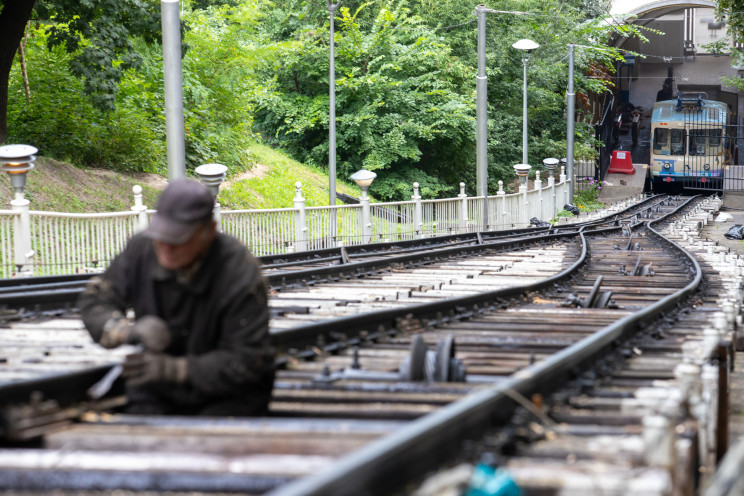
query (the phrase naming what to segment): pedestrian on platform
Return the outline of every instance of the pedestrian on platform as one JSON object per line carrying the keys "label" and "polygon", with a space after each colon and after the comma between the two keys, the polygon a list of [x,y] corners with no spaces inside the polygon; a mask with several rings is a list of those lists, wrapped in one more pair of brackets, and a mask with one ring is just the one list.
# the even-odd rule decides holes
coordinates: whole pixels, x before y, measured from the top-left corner
{"label": "pedestrian on platform", "polygon": [[126,356],[123,367],[130,413],[156,414],[232,415],[237,416],[260,415],[266,413],[274,378],[274,352],[269,343],[267,292],[258,262],[239,240],[217,231],[212,215],[215,200],[207,187],[193,180],[181,179],[170,183],[159,199],[156,212],[146,230],[134,236],[102,275],[90,281],[78,302],[85,325],[95,341],[108,349],[127,344],[141,345],[141,351]]}

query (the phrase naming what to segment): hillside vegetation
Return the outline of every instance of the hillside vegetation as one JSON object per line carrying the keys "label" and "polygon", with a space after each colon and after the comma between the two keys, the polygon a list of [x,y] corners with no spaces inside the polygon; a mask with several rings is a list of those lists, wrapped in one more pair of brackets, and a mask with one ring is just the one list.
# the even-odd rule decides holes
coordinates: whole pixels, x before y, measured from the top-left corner
{"label": "hillside vegetation", "polygon": [[[236,2],[232,0],[183,0],[180,11],[183,24],[182,70],[186,163],[188,170],[213,161],[228,166],[234,176],[220,203],[239,208],[291,205],[294,180],[323,185],[329,159],[330,104],[329,17],[325,3],[306,0]],[[462,0],[345,0],[335,12],[334,65],[338,180],[343,180],[363,167],[379,174],[369,192],[381,201],[410,199],[412,182],[419,182],[424,198],[457,196],[462,180],[469,195],[475,194],[477,26],[473,2]],[[136,172],[167,175],[162,53],[159,10],[154,2],[38,1],[21,41],[24,64],[17,55],[9,75],[7,95],[7,142],[35,145],[42,155],[87,168],[112,170],[129,177]],[[574,82],[579,104],[607,90],[608,81],[586,76],[588,68],[622,62],[622,52],[605,43],[612,37],[633,37],[642,27],[606,23],[602,2],[591,0],[517,0],[498,4],[504,11],[490,11],[487,18],[487,176],[490,193],[514,178],[513,165],[522,160],[523,68],[520,52],[511,45],[520,38],[531,38],[541,46],[530,55],[527,78],[529,163],[539,167],[543,158],[565,156],[566,145],[567,44],[576,43]],[[29,194],[42,201],[59,197],[58,206],[78,209],[116,208],[117,182],[101,182],[102,198],[87,200],[49,179],[46,192],[33,182],[47,168],[41,165],[30,179]],[[575,158],[591,158],[594,153],[594,132],[588,107],[577,105]],[[326,204],[325,193],[304,191],[309,203]],[[255,143],[287,151],[281,159]],[[69,180],[85,189],[89,177]],[[299,170],[289,157],[312,168]]]}
{"label": "hillside vegetation", "polygon": [[[155,207],[160,192],[167,184],[167,178],[154,173],[118,173],[107,169],[93,168],[86,169],[45,157],[38,157],[35,168],[28,174],[26,192],[32,210],[82,213],[122,211],[129,210],[133,202],[132,186],[143,186],[143,203],[151,208]],[[308,206],[328,205],[328,174],[319,169],[302,165],[283,154],[263,145],[256,144],[249,149],[254,162],[249,170],[227,175],[227,181],[222,185],[218,199],[224,209],[238,209],[284,208],[293,206],[296,181],[302,182],[302,191]],[[13,194],[8,177],[1,177],[0,182],[0,209],[9,209]],[[360,189],[337,179],[337,191],[356,197],[360,196]]]}

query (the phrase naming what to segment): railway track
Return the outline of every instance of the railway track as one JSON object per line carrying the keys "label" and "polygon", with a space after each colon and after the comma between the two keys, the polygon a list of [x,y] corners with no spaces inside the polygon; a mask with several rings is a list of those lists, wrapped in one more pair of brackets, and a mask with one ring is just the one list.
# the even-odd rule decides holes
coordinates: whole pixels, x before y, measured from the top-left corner
{"label": "railway track", "polygon": [[[379,494],[401,483],[395,464],[418,477],[430,469],[423,464],[452,458],[451,448],[464,437],[477,437],[496,423],[508,422],[515,407],[513,391],[525,396],[550,390],[573,377],[640,325],[695,288],[700,278],[698,265],[647,227],[642,214],[636,223],[605,227],[590,234],[574,232],[542,233],[528,250],[524,241],[504,240],[480,245],[437,248],[418,259],[411,252],[378,259],[362,272],[351,263],[334,271],[310,268],[300,277],[278,279],[272,305],[272,336],[282,351],[270,418],[252,420],[135,417],[105,413],[123,401],[116,393],[98,404],[84,401],[85,384],[101,376],[117,357],[94,349],[75,318],[48,320],[49,336],[36,334],[36,323],[11,323],[10,331],[21,334],[16,352],[5,359],[20,376],[0,379],[4,410],[4,438],[18,441],[43,434],[43,448],[0,449],[0,487],[33,491],[53,488],[70,490],[107,489],[264,493],[272,489],[281,494]],[[32,358],[31,345],[60,335],[61,327],[69,327],[71,355],[89,360],[77,373],[22,376],[35,364],[53,362],[62,343],[46,349],[52,359]],[[653,216],[672,210],[671,204],[644,207]],[[359,309],[380,305],[379,309],[359,315]],[[377,294],[376,301],[363,301],[367,293]],[[527,278],[514,282],[514,273]],[[486,445],[471,452],[492,450]],[[29,391],[39,391],[31,401]]]}
{"label": "railway track", "polygon": [[[377,262],[378,266],[385,264],[384,259],[414,259],[422,254],[490,244],[507,244],[512,241],[558,233],[570,233],[583,229],[614,225],[638,217],[651,215],[653,211],[657,214],[669,208],[670,198],[653,196],[637,203],[612,206],[603,217],[546,228],[516,229],[509,231],[480,232],[368,245],[360,245],[259,257],[266,277],[273,287],[281,287],[287,284],[305,285],[317,279],[322,280],[340,273],[350,273],[361,264]],[[85,285],[92,275],[87,273],[69,275],[0,280],[0,308],[22,308],[26,311],[42,311],[48,309],[58,309],[73,305]]]}

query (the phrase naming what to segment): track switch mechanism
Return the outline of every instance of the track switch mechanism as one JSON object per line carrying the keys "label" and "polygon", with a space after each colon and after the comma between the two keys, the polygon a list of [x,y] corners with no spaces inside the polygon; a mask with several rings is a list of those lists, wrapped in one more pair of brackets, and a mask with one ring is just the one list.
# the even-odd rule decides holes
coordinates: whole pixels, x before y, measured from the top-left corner
{"label": "track switch mechanism", "polygon": [[628,271],[626,263],[622,265],[618,272],[618,275],[640,276],[644,276],[651,277],[655,276],[655,272],[652,266],[653,263],[651,262],[647,264],[641,264],[642,257],[640,253],[633,269]]}
{"label": "track switch mechanism", "polygon": [[466,378],[466,370],[462,360],[455,358],[455,347],[454,338],[449,335],[437,343],[436,351],[430,351],[420,334],[416,334],[411,341],[410,354],[399,367],[399,372],[401,379],[409,381],[444,382],[464,382]]}
{"label": "track switch mechanism", "polygon": [[612,295],[612,291],[600,291],[601,285],[603,280],[603,276],[598,276],[589,294],[586,298],[581,298],[574,294],[570,294],[560,306],[567,307],[592,308],[617,308],[615,302],[611,299]]}

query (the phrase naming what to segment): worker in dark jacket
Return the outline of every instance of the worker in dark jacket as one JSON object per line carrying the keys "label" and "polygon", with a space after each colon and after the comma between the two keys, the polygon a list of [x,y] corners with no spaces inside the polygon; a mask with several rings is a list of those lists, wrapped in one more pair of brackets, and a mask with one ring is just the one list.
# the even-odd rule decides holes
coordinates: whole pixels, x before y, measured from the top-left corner
{"label": "worker in dark jacket", "polygon": [[256,260],[237,239],[218,232],[212,214],[214,199],[206,187],[195,181],[183,179],[171,182],[162,194],[148,228],[131,239],[123,252],[116,257],[104,274],[91,280],[79,300],[83,321],[95,341],[109,349],[124,344],[140,344],[143,351],[126,356],[122,375],[126,379],[131,413],[155,414],[254,415],[266,413],[274,378],[273,351],[269,343],[266,287]]}

